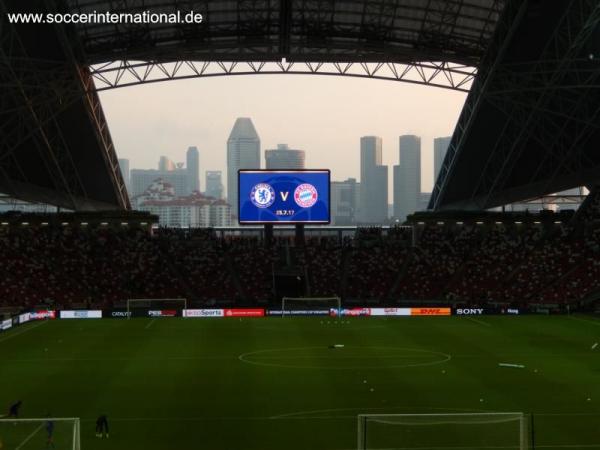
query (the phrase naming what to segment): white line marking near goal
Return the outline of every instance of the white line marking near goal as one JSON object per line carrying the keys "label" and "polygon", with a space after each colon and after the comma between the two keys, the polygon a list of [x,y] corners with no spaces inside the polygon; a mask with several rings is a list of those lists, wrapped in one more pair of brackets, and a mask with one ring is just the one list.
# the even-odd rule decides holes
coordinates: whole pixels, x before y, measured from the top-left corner
{"label": "white line marking near goal", "polygon": [[151,326],[156,320],[156,318],[152,319],[145,327],[145,329],[149,329]]}
{"label": "white line marking near goal", "polygon": [[44,425],[42,422],[31,434],[29,434],[15,449],[15,450],[19,450],[25,446],[25,444],[35,436]]}
{"label": "white line marking near goal", "polygon": [[[487,449],[491,450],[496,449],[520,449],[520,446],[481,446],[472,446],[468,447],[464,446],[426,447],[417,447],[418,450],[453,450],[476,449]],[[599,448],[599,444],[564,444],[554,445],[550,444],[546,445],[536,445],[536,448]],[[377,450],[415,450],[415,447],[393,447],[391,448],[382,448]]]}
{"label": "white line marking near goal", "polygon": [[591,319],[584,319],[576,316],[568,315],[567,317],[572,320],[575,320],[592,324],[596,326],[600,326],[600,321]]}
{"label": "white line marking near goal", "polygon": [[44,325],[48,321],[42,321],[25,328],[21,330],[16,331],[11,334],[0,339],[0,343],[10,339],[14,337],[25,333],[40,326]]}
{"label": "white line marking near goal", "polygon": [[[400,447],[378,448],[378,450],[454,450],[477,449],[486,449],[490,450],[497,449],[519,449],[523,447],[519,446],[479,446],[446,446],[424,447]],[[536,444],[535,448],[599,448],[600,444],[579,444],[539,445]],[[352,448],[347,450],[353,450]]]}
{"label": "white line marking near goal", "polygon": [[486,326],[487,327],[491,327],[492,325],[488,323],[481,320],[479,320],[469,316],[463,316],[465,317],[469,320],[480,325]]}

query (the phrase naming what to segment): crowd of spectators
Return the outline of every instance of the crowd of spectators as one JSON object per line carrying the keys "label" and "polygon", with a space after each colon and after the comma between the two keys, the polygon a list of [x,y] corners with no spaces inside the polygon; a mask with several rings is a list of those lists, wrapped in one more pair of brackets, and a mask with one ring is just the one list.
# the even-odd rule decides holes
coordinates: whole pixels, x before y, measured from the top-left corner
{"label": "crowd of spectators", "polygon": [[341,296],[343,300],[361,300],[389,305],[405,301],[441,301],[472,304],[525,302],[543,304],[579,302],[600,291],[600,227],[575,231],[562,225],[455,223],[451,225],[432,222],[412,229],[400,227],[383,232],[376,228],[361,229],[352,237],[307,237],[303,246],[291,238],[276,238],[268,245],[257,237],[228,236],[218,237],[210,230],[153,230],[131,227],[84,227],[80,226],[4,227],[0,230],[0,307],[14,305],[30,308],[50,304],[59,307],[110,307],[134,298],[187,298],[201,307],[221,303],[255,305],[278,301],[274,283],[279,269],[296,270],[306,290],[300,294],[316,297]]}

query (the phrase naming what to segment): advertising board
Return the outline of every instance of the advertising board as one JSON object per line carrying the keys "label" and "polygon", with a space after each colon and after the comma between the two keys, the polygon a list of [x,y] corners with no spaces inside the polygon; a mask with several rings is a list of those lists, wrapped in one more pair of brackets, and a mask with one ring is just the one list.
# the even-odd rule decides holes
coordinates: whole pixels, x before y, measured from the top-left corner
{"label": "advertising board", "polygon": [[60,310],[59,315],[60,319],[97,319],[103,317],[102,310]]}

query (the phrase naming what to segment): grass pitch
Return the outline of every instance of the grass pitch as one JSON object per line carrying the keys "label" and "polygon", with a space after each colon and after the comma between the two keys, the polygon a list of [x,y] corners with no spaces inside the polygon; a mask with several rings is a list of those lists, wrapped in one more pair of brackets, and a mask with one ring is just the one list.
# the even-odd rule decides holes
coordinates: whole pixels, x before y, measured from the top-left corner
{"label": "grass pitch", "polygon": [[[455,413],[501,411],[534,413],[535,447],[546,449],[600,449],[600,349],[591,349],[600,339],[600,320],[587,316],[486,316],[473,318],[461,317],[352,318],[344,321],[318,318],[205,319],[65,320],[31,323],[0,335],[0,404],[2,408],[19,399],[23,400],[21,417],[81,417],[83,450],[147,450],[208,449],[213,450],[356,449],[358,413]],[[386,436],[371,447],[403,448],[413,446],[461,449],[456,437],[465,431],[457,425],[425,443],[411,442],[391,427],[372,427],[372,431]],[[4,448],[45,449],[45,431],[21,426],[0,426]],[[93,429],[96,416],[107,413],[111,427],[109,439],[96,439]],[[487,447],[510,448],[502,439],[485,441]],[[519,364],[525,368],[500,367],[498,363]],[[343,348],[328,348],[341,343]]]}

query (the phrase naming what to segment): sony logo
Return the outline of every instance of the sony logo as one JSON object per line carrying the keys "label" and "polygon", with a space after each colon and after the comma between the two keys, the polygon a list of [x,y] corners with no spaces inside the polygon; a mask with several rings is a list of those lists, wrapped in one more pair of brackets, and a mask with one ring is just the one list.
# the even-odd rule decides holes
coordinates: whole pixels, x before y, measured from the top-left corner
{"label": "sony logo", "polygon": [[456,310],[456,314],[459,315],[482,315],[484,310],[482,309],[484,308],[466,308],[460,309],[460,308]]}

